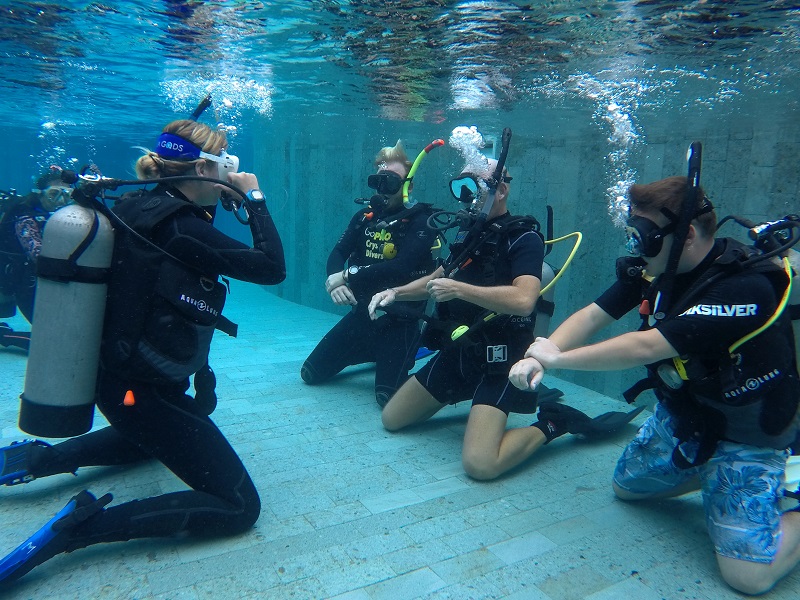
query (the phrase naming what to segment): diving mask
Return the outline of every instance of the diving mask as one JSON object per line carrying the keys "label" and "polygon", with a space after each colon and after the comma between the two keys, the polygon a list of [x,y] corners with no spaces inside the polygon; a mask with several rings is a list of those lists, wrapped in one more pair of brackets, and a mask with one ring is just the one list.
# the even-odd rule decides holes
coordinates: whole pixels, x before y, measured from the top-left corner
{"label": "diving mask", "polygon": [[450,181],[450,190],[453,197],[462,202],[468,204],[473,202],[489,190],[489,186],[486,181],[470,173],[463,173]]}
{"label": "diving mask", "polygon": [[660,228],[656,223],[651,220],[644,217],[636,216],[630,216],[626,223],[625,229],[627,238],[625,246],[628,253],[636,257],[643,257],[652,258],[656,256],[660,253],[663,246],[663,241],[665,237],[674,231],[675,226],[674,222]]}
{"label": "diving mask", "polygon": [[201,158],[215,162],[219,164],[219,179],[227,181],[229,174],[238,172],[239,160],[237,156],[228,154],[224,149],[217,155],[207,153],[191,142],[179,136],[169,133],[163,133],[158,137],[156,153],[160,156],[175,160],[196,160]]}
{"label": "diving mask", "polygon": [[199,152],[199,157],[215,162],[219,165],[219,180],[228,181],[228,174],[238,173],[239,159],[237,156],[228,154],[225,150],[222,150],[219,156],[214,155],[203,152]]}
{"label": "diving mask", "polygon": [[376,190],[381,195],[392,196],[398,193],[401,189],[406,180],[395,172],[388,170],[381,170],[376,174],[368,175],[367,184],[370,188]]}
{"label": "diving mask", "polygon": [[71,201],[71,195],[72,189],[64,185],[52,185],[44,189],[41,193],[39,201],[40,205],[48,212],[53,212],[66,205]]}

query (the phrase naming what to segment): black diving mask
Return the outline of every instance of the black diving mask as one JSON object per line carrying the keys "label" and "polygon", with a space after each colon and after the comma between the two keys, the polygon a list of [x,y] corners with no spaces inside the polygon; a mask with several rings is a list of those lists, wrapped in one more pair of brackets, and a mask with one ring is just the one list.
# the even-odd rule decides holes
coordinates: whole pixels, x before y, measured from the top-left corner
{"label": "black diving mask", "polygon": [[[658,255],[663,246],[663,241],[667,236],[675,231],[680,218],[667,208],[662,208],[660,212],[669,219],[671,223],[661,227],[651,220],[644,217],[632,215],[628,217],[625,228],[627,237],[626,244],[626,249],[632,256],[652,258]],[[692,215],[692,219],[713,211],[714,207],[707,197],[703,197],[700,208]]]}
{"label": "black diving mask", "polygon": [[663,227],[659,227],[656,223],[651,220],[644,217],[636,216],[630,216],[627,220],[625,228],[627,238],[625,246],[628,253],[636,257],[643,257],[652,258],[656,256],[661,252],[664,238],[675,230],[676,223],[672,222]]}
{"label": "black diving mask", "polygon": [[392,196],[398,193],[407,179],[394,172],[389,170],[381,170],[376,174],[368,175],[367,183],[368,187],[377,191],[379,195]]}

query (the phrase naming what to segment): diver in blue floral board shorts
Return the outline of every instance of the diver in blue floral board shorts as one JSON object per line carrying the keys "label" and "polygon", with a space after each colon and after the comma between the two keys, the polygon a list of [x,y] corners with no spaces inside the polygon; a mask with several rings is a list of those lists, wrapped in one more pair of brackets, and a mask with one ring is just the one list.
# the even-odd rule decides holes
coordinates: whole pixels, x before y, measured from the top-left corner
{"label": "diver in blue floral board shorts", "polygon": [[[510,381],[520,389],[535,388],[549,368],[601,371],[647,366],[649,376],[624,393],[630,402],[644,389],[654,389],[659,402],[617,463],[612,486],[619,499],[632,500],[672,497],[701,489],[708,528],[722,576],[731,587],[748,594],[766,593],[800,561],[800,514],[794,511],[780,512],[789,447],[797,438],[800,391],[791,321],[787,303],[793,273],[788,261],[769,260],[768,251],[726,238],[715,238],[717,219],[712,205],[699,186],[699,162],[693,179],[690,160],[690,177],[672,177],[644,185],[634,185],[629,189],[630,209],[627,221],[628,249],[635,258],[618,259],[616,282],[592,304],[571,315],[548,339],[539,337],[510,372]],[[586,346],[595,333],[637,306],[643,322],[639,330]],[[789,242],[782,247],[785,253],[800,230],[789,222]]]}

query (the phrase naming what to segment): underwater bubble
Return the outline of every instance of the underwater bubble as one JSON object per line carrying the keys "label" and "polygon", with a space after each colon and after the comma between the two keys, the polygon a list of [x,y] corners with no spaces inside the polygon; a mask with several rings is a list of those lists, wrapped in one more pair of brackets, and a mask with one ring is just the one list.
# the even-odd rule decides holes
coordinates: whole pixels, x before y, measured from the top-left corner
{"label": "underwater bubble", "polygon": [[41,127],[46,130],[54,130],[57,126],[58,125],[54,122],[46,122],[42,123]]}
{"label": "underwater bubble", "polygon": [[485,147],[485,143],[483,135],[478,131],[476,126],[458,126],[453,130],[449,139],[449,145],[460,153],[465,162],[462,172],[469,171],[476,174],[488,176],[489,170],[488,159],[480,150]]}
{"label": "underwater bubble", "polygon": [[249,109],[268,117],[272,117],[273,107],[272,99],[273,86],[269,83],[227,75],[222,75],[214,78],[200,77],[183,78],[163,81],[161,85],[162,92],[175,112],[180,113],[190,113],[201,99],[210,93],[212,97],[212,104],[209,110],[213,111],[216,121],[235,121],[241,118],[241,111]]}

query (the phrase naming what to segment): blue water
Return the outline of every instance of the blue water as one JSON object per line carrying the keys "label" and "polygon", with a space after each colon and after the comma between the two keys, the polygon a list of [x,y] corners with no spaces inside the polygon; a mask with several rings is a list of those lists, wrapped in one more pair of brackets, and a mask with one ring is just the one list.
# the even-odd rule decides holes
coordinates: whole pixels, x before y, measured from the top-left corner
{"label": "blue water", "polygon": [[[231,151],[241,157],[243,169],[258,174],[287,247],[288,279],[273,291],[291,300],[334,311],[321,286],[325,257],[356,208],[351,199],[367,194],[365,180],[377,149],[402,137],[412,156],[434,138],[446,138],[456,125],[474,125],[495,140],[506,125],[514,131],[508,165],[515,176],[511,210],[542,216],[546,203],[555,207],[557,235],[581,229],[587,237],[579,259],[557,289],[558,318],[588,302],[608,283],[614,258],[621,251],[618,199],[631,182],[685,173],[685,149],[694,139],[704,142],[703,182],[714,201],[758,220],[798,211],[800,148],[800,4],[780,1],[715,2],[607,1],[496,2],[424,0],[350,2],[327,0],[263,2],[237,0],[217,2],[0,2],[0,107],[5,147],[0,165],[0,189],[29,190],[36,175],[52,163],[72,168],[95,162],[106,176],[132,179],[139,146],[151,147],[165,122],[188,115],[207,92],[215,100],[202,119],[227,130]],[[452,209],[445,185],[459,165],[458,154],[446,146],[425,159],[414,187],[417,198]],[[245,240],[248,232],[224,214],[218,226]]]}

